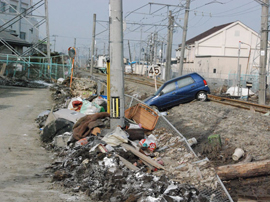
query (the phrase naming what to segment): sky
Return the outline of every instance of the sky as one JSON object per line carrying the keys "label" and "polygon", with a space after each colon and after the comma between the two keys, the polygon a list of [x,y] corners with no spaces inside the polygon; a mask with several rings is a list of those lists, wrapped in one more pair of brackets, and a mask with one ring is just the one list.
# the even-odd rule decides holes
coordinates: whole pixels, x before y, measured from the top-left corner
{"label": "sky", "polygon": [[[48,0],[49,10],[49,28],[52,50],[67,53],[68,48],[74,45],[74,38],[76,38],[76,49],[78,54],[88,57],[92,38],[93,14],[95,13],[97,17],[96,32],[96,46],[98,49],[98,54],[108,53],[107,49],[108,45],[108,34],[109,0]],[[176,21],[173,36],[173,50],[172,57],[175,57],[175,50],[182,41],[182,29],[177,24],[183,26],[184,22],[184,7],[186,0],[123,0],[123,18],[125,23],[124,34],[124,56],[128,58],[128,39],[130,42],[130,46],[132,58],[139,58],[140,42],[140,37],[142,40],[142,48],[146,49],[146,42],[155,31],[158,33],[158,40],[166,42],[167,39],[168,11],[171,10]],[[239,20],[250,28],[259,33],[261,22],[261,6],[256,0],[191,0],[188,25],[187,40],[215,26]],[[40,28],[41,39],[46,36],[46,29],[45,24]],[[44,13],[44,9],[39,9],[39,13]],[[148,25],[140,25],[140,23]],[[168,6],[162,5],[167,4]]]}

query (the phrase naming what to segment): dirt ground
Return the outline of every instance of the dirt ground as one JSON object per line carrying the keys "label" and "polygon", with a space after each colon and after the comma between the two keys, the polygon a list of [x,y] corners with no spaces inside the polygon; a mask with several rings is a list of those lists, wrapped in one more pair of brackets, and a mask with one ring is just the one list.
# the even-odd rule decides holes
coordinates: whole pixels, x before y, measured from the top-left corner
{"label": "dirt ground", "polygon": [[[208,101],[206,102],[193,101],[191,102],[177,106],[167,111],[169,114],[166,118],[188,139],[194,137],[198,140],[198,144],[192,146],[196,154],[202,158],[207,157],[217,166],[231,164],[235,163],[232,158],[235,148],[239,147],[252,156],[254,161],[270,159],[270,142],[268,141],[270,134],[270,116],[266,116],[262,114],[217,103]],[[247,196],[251,199],[258,199],[266,201],[270,200],[270,177],[260,177],[246,180],[241,179],[224,182],[224,183],[234,200],[237,201],[239,197]],[[145,96],[146,91],[148,96],[155,90],[150,87],[142,87],[138,84],[135,85],[130,82],[126,82],[128,87],[125,92],[132,95],[137,94]],[[222,148],[212,149],[208,141],[208,136],[215,134],[221,135]]]}
{"label": "dirt ground", "polygon": [[46,172],[45,167],[49,165],[52,159],[52,154],[41,147],[38,133],[38,129],[34,121],[39,113],[51,107],[50,96],[51,92],[47,89],[35,89],[12,87],[2,87],[0,89],[0,129],[0,150],[1,154],[0,159],[0,202],[24,202],[29,201],[33,202],[48,201],[62,202],[63,201],[84,201],[84,196],[70,195],[64,191],[52,189],[51,178]]}

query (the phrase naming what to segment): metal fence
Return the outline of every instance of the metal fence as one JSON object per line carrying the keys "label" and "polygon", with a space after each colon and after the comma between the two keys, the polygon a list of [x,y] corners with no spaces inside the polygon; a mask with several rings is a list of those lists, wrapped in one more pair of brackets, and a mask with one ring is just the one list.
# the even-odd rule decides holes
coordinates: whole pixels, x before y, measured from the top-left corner
{"label": "metal fence", "polygon": [[[246,87],[246,82],[252,82],[252,86],[251,90],[255,93],[257,93],[259,90],[259,74],[241,74],[240,77],[240,86],[244,88]],[[228,76],[228,86],[237,86],[237,74],[231,73]],[[269,81],[270,77],[268,74],[267,78],[267,82],[269,85],[270,79]]]}
{"label": "metal fence", "polygon": [[[215,183],[217,184],[217,188],[215,189],[208,188],[207,186],[203,186],[195,187],[199,190],[201,195],[209,200],[209,201],[214,202],[233,202],[233,201],[230,195],[226,189],[224,185],[218,176],[217,174],[214,179]],[[194,158],[192,158],[192,162],[188,162],[190,163],[194,163],[194,164],[205,161],[209,161],[207,158],[202,160],[199,160],[199,159],[193,150],[188,143],[186,139],[161,113],[159,113],[159,119],[157,123],[155,128],[165,128],[167,132],[172,134],[175,136],[180,136],[184,146],[188,152],[188,153],[193,154]],[[126,109],[135,105],[139,103],[143,103],[143,102],[129,95],[125,95],[125,109]]]}
{"label": "metal fence", "polygon": [[36,57],[32,56],[26,57],[22,57],[18,58],[17,56],[5,54],[1,54],[0,57],[0,68],[2,67],[4,63],[6,64],[5,75],[14,77],[19,75],[34,79],[41,78],[51,78],[56,79],[61,78],[65,78],[70,75],[71,65],[70,61],[66,59],[63,55],[51,57],[49,61],[46,57]]}

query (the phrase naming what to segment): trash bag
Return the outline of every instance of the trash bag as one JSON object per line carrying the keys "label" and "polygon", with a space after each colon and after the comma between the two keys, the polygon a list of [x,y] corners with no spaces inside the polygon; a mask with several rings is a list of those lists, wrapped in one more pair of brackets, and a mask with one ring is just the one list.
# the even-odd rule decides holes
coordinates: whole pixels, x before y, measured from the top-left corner
{"label": "trash bag", "polygon": [[75,101],[82,101],[80,102],[84,101],[79,97],[74,97],[76,98],[72,98],[68,106],[68,109],[71,110],[74,108],[72,103]]}
{"label": "trash bag", "polygon": [[80,113],[87,114],[84,112],[88,111],[86,110],[92,106],[92,103],[87,100],[83,100],[83,104],[81,108]]}

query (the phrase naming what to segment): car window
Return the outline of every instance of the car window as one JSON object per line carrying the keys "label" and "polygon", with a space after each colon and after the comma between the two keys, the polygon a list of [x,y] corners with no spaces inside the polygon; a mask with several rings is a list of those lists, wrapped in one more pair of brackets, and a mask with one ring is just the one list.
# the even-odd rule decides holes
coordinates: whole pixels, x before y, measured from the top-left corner
{"label": "car window", "polygon": [[176,89],[176,85],[175,82],[173,82],[168,84],[162,89],[163,94],[164,93],[165,94],[170,92]]}
{"label": "car window", "polygon": [[183,87],[191,84],[195,82],[194,81],[191,77],[187,77],[177,80],[177,84],[179,88],[182,88]]}

